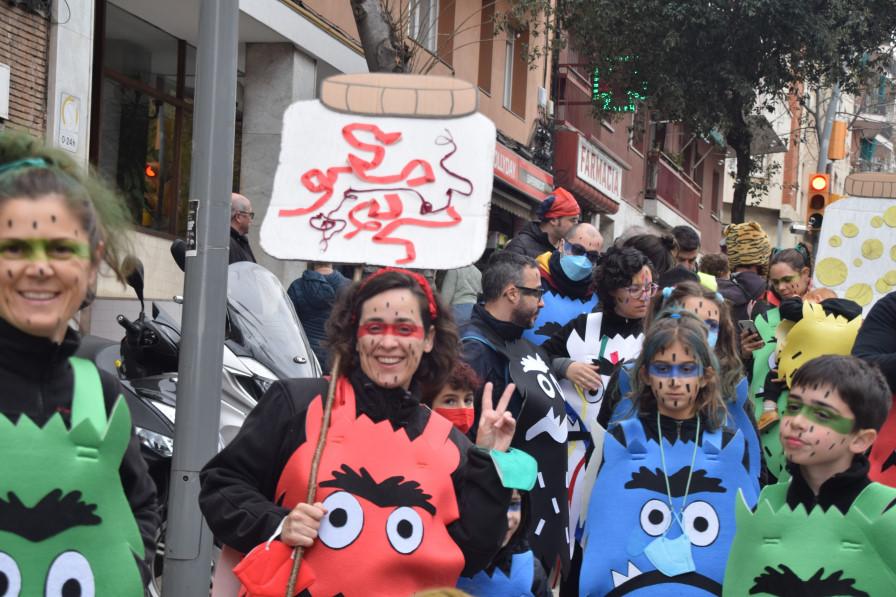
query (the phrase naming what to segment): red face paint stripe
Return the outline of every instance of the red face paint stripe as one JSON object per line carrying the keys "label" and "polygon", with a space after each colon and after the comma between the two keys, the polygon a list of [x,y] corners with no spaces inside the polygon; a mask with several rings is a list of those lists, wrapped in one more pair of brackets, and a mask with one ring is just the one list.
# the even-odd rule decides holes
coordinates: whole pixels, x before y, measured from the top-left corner
{"label": "red face paint stripe", "polygon": [[359,326],[357,337],[359,338],[370,335],[375,336],[391,335],[396,337],[420,339],[424,338],[424,331],[422,327],[412,323],[406,323],[388,324],[380,322],[369,322]]}

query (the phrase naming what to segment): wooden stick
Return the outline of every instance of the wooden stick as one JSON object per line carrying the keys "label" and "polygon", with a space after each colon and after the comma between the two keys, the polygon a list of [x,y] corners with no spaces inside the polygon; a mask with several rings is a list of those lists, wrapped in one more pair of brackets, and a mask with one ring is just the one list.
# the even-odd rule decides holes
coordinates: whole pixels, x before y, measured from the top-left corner
{"label": "wooden stick", "polygon": [[[314,503],[317,487],[317,476],[320,462],[326,442],[327,433],[329,426],[336,385],[340,371],[341,360],[339,354],[334,354],[331,376],[323,412],[321,429],[316,448],[312,458],[306,503],[310,504]],[[298,546],[294,549],[293,558],[293,563],[286,591],[286,597],[294,597],[295,587],[304,550],[303,546]],[[354,270],[353,281],[358,282],[361,278],[363,266],[357,265]]]}

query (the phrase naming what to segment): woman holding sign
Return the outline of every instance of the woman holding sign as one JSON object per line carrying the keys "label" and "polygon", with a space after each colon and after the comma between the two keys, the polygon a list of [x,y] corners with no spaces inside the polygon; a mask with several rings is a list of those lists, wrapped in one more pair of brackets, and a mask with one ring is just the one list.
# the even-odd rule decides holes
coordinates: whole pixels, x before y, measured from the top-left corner
{"label": "woman holding sign", "polygon": [[442,386],[455,361],[458,341],[454,323],[423,277],[404,270],[384,268],[350,289],[335,307],[328,325],[330,351],[340,359],[331,420],[317,479],[318,490],[315,504],[306,503],[312,455],[320,434],[326,381],[313,378],[275,383],[247,419],[238,436],[202,470],[200,505],[213,532],[226,544],[249,555],[234,569],[248,595],[284,595],[294,545],[306,548],[295,591],[317,596],[408,595],[428,587],[453,586],[462,572],[468,576],[487,565],[499,548],[506,529],[506,515],[512,488],[531,489],[535,475],[512,475],[509,464],[528,464],[525,456],[507,452],[517,423],[505,409],[514,387],[510,386],[493,409],[490,388],[484,393],[482,418],[475,446],[446,420],[419,403],[422,389]]}

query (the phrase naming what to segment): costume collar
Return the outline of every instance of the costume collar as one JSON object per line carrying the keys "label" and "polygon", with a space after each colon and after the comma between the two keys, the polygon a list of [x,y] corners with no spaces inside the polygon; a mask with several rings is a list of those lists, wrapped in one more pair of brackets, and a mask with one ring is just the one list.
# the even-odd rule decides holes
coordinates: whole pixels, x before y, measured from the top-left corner
{"label": "costume collar", "polygon": [[420,397],[417,383],[412,381],[411,390],[406,390],[400,387],[396,388],[384,388],[376,385],[359,367],[349,374],[349,380],[355,392],[356,407],[359,414],[364,413],[375,422],[389,420],[394,429],[406,426],[420,405]]}
{"label": "costume collar", "polygon": [[19,375],[32,379],[42,379],[50,376],[59,369],[68,366],[68,358],[75,354],[80,342],[78,333],[69,327],[63,340],[59,345],[46,338],[31,335],[21,331],[0,317],[0,366]]}
{"label": "costume collar", "polygon": [[799,465],[788,462],[787,467],[792,475],[786,498],[788,506],[794,508],[802,503],[809,512],[818,504],[824,512],[833,506],[845,514],[861,492],[870,482],[868,477],[869,467],[869,460],[863,455],[856,455],[848,469],[831,477],[820,486],[818,496],[814,495],[803,476]]}
{"label": "costume collar", "polygon": [[590,298],[592,294],[591,287],[591,276],[586,277],[584,280],[578,281],[570,280],[563,271],[559,261],[563,255],[560,251],[554,251],[550,256],[548,260],[548,267],[552,284],[560,294],[564,296],[582,300],[586,300]]}
{"label": "costume collar", "polygon": [[485,309],[484,305],[478,304],[473,307],[474,316],[478,316],[489,328],[503,340],[507,342],[513,341],[521,338],[526,329],[508,321],[499,320],[494,317]]}

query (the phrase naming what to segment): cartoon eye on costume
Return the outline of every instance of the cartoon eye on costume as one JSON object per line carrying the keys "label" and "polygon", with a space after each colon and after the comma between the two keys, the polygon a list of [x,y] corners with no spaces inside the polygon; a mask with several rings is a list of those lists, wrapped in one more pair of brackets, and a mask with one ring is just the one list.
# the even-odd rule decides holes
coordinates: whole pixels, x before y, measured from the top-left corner
{"label": "cartoon eye on costume", "polygon": [[662,535],[670,526],[672,519],[671,511],[667,503],[657,499],[651,499],[645,503],[641,510],[640,517],[640,523],[642,528],[648,535],[656,537]]}
{"label": "cartoon eye on costume", "polygon": [[21,589],[21,573],[15,560],[10,556],[0,550],[0,597],[18,597]]}
{"label": "cartoon eye on costume", "polygon": [[45,597],[67,597],[71,596],[86,597],[95,597],[94,575],[89,563],[85,557],[76,551],[66,551],[57,556],[51,565],[47,576],[45,592]]}
{"label": "cartoon eye on costume", "polygon": [[682,520],[686,534],[693,545],[700,547],[705,547],[713,543],[718,536],[720,528],[718,515],[713,507],[705,501],[696,501],[686,506],[682,514]]}
{"label": "cartoon eye on costume", "polygon": [[339,491],[328,496],[323,502],[323,507],[328,511],[321,524],[318,537],[328,547],[332,549],[341,549],[351,544],[359,535],[363,528],[364,518],[363,509],[355,496],[345,491]]}
{"label": "cartoon eye on costume", "polygon": [[410,554],[418,548],[423,538],[423,522],[419,514],[412,507],[404,506],[396,509],[389,515],[386,526],[387,537],[393,548],[401,554]]}

